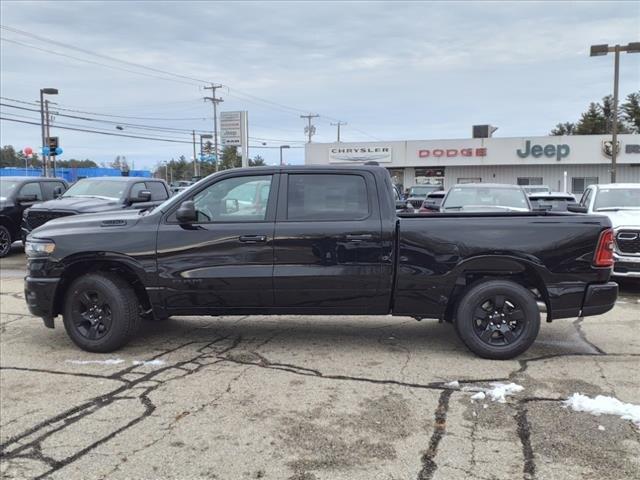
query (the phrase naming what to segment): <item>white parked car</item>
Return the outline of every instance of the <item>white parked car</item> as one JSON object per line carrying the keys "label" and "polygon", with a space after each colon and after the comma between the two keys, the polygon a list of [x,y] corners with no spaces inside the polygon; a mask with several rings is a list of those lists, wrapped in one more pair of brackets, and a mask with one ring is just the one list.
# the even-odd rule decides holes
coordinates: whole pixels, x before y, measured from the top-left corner
{"label": "white parked car", "polygon": [[609,217],[613,225],[615,242],[614,251],[614,276],[640,278],[640,183],[592,185],[586,189],[579,204],[587,208],[587,213],[601,214]]}

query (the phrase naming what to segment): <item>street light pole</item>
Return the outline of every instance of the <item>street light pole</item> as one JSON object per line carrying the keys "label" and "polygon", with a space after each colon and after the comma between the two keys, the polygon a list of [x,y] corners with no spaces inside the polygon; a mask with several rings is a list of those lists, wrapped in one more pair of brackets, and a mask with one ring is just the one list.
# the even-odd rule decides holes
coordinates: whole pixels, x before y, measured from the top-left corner
{"label": "street light pole", "polygon": [[[40,103],[41,125],[42,145],[42,149],[48,146],[46,140],[48,137],[48,125],[49,121],[48,116],[47,112],[46,123],[45,125],[45,104],[44,95],[56,95],[59,93],[58,89],[52,88],[41,88],[40,91]],[[43,158],[43,176],[49,176],[49,172],[48,165],[50,161],[49,155],[46,155],[41,151]]]}
{"label": "street light pole", "polygon": [[279,147],[280,153],[280,166],[284,165],[283,164],[283,149],[288,149],[291,147],[288,145],[282,145]]}
{"label": "street light pole", "polygon": [[612,143],[611,166],[611,183],[616,183],[617,171],[617,166],[618,144],[617,138],[618,128],[618,112],[619,78],[619,60],[620,52],[624,51],[628,53],[640,53],[640,42],[633,42],[623,46],[618,44],[614,46],[610,46],[606,44],[600,45],[592,45],[590,48],[590,56],[605,56],[610,52],[614,53],[614,88],[612,113],[613,117],[612,122]]}

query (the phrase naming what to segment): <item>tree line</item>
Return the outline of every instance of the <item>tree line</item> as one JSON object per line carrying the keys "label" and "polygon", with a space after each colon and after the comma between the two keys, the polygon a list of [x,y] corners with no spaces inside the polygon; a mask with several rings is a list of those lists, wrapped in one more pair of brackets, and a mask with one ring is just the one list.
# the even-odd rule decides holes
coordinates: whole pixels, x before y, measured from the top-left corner
{"label": "tree line", "polygon": [[[559,123],[551,130],[550,135],[581,135],[604,134],[612,134],[613,117],[613,97],[609,95],[602,98],[602,102],[591,102],[587,109],[576,122],[567,122]],[[640,91],[628,94],[626,99],[619,104],[617,115],[618,124],[617,131],[622,134],[627,133],[640,133]]]}
{"label": "tree line", "polygon": [[[165,178],[170,182],[181,180],[191,180],[194,175],[194,162],[186,159],[182,154],[178,159],[171,159],[171,161],[157,165],[154,172],[154,177]],[[223,149],[217,171],[233,168],[237,168],[242,166],[242,159],[238,154],[236,147],[228,146]],[[210,162],[198,161],[199,175],[204,177],[216,171],[216,167],[214,163]],[[265,166],[266,164],[264,160],[259,154],[249,159],[249,166]]]}
{"label": "tree line", "polygon": [[[22,151],[16,151],[12,145],[5,145],[0,150],[0,168],[9,167],[13,167],[24,168],[26,164],[29,168],[42,168],[43,162],[35,151],[28,159]],[[56,167],[63,168],[87,168],[98,167],[98,165],[93,161],[89,159],[79,160],[74,158],[66,160],[56,160]]]}

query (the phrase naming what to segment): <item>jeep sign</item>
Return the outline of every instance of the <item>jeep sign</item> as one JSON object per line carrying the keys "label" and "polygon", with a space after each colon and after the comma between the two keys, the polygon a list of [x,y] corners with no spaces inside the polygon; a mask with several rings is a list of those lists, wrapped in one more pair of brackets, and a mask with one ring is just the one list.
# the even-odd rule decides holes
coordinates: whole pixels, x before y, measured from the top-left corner
{"label": "jeep sign", "polygon": [[555,145],[549,144],[543,146],[538,144],[532,145],[530,139],[525,142],[524,152],[521,148],[517,150],[517,155],[521,158],[526,158],[530,156],[537,158],[544,156],[550,158],[555,157],[557,161],[567,157],[570,152],[570,147],[566,144]]}

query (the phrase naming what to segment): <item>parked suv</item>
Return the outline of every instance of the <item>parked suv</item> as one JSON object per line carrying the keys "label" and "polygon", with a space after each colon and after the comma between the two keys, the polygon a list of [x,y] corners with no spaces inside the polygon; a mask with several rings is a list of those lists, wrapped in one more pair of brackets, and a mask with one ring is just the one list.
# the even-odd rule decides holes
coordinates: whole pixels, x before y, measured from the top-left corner
{"label": "parked suv", "polygon": [[418,185],[410,188],[408,196],[406,200],[415,210],[419,209],[422,205],[427,195],[432,192],[437,191],[443,188],[439,185]]}
{"label": "parked suv", "polygon": [[590,185],[585,191],[579,204],[585,208],[586,213],[592,213],[609,216],[614,229],[614,276],[640,278],[640,183]]}
{"label": "parked suv", "polygon": [[84,213],[94,213],[125,209],[134,209],[141,210],[156,206],[166,200],[170,195],[168,186],[164,180],[138,177],[96,177],[82,179],[75,183],[61,196],[57,199],[45,202],[28,209],[23,216],[22,229],[24,238],[34,229],[53,219]]}
{"label": "parked suv", "polygon": [[64,180],[56,178],[32,177],[0,177],[0,258],[9,254],[12,243],[21,238],[21,222],[24,210],[40,202],[52,200],[67,190],[68,186]]}

